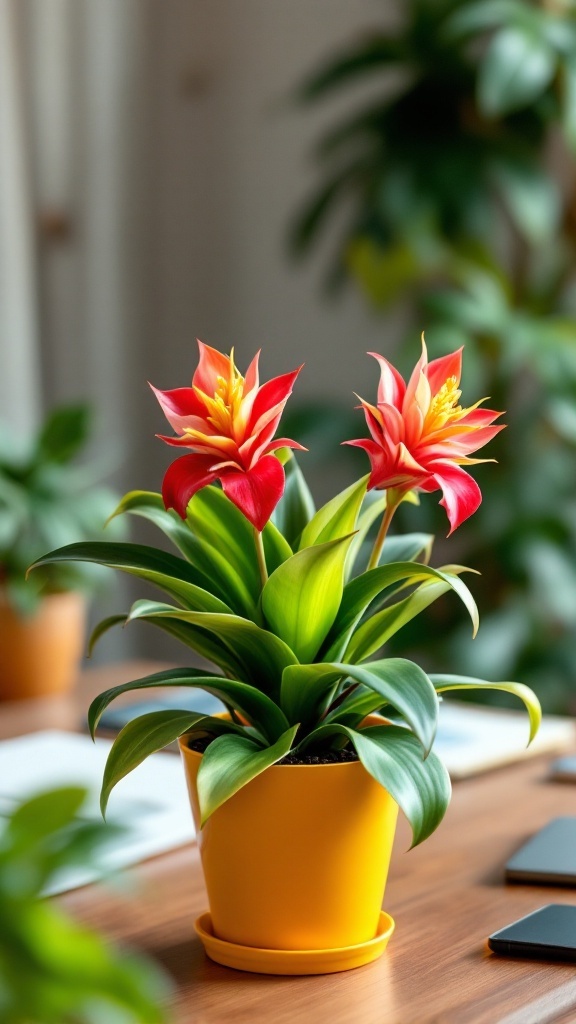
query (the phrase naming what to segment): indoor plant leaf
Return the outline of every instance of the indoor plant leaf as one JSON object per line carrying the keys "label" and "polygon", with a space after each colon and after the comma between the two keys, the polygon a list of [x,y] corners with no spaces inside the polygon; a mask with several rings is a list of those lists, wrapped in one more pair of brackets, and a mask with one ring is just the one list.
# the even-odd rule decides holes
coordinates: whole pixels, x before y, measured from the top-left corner
{"label": "indoor plant leaf", "polygon": [[166,510],[161,495],[153,492],[133,491],[124,496],[111,518],[126,513],[138,515],[153,523],[172,541],[188,561],[193,565],[200,575],[198,582],[203,588],[221,599],[235,611],[251,618],[255,617],[260,588],[254,588],[251,592],[240,573],[236,571],[220,548],[216,548],[202,540],[191,531],[173,510]]}
{"label": "indoor plant leaf", "polygon": [[303,474],[295,457],[292,455],[284,465],[285,477],[285,486],[284,493],[274,512],[273,521],[280,532],[286,539],[293,549],[300,538],[301,533],[315,513],[315,506],[314,501]]}
{"label": "indoor plant leaf", "polygon": [[368,474],[354,483],[338,494],[318,510],[306,526],[301,535],[299,545],[299,551],[311,546],[342,538],[350,534],[354,531],[361,506],[366,493]]}
{"label": "indoor plant leaf", "polygon": [[210,636],[222,642],[231,649],[236,659],[242,664],[252,683],[273,697],[279,694],[282,671],[288,665],[297,663],[297,657],[282,639],[269,631],[261,628],[251,621],[231,614],[215,614],[196,612],[148,601],[137,601],[131,610],[129,620],[152,618],[156,621],[162,618],[171,619],[199,627]]}
{"label": "indoor plant leaf", "polygon": [[478,83],[478,103],[483,112],[489,116],[502,115],[525,106],[539,96],[552,80],[555,70],[555,56],[547,41],[533,31],[520,26],[502,28],[493,38],[481,65]]}
{"label": "indoor plant leaf", "polygon": [[[464,602],[472,618],[475,633],[478,627],[478,613],[470,591],[455,575],[420,563],[408,562],[399,562],[380,566],[368,571],[348,582],[344,588],[339,610],[324,644],[322,660],[332,660],[341,658],[347,650],[352,634],[373,601],[394,584],[405,581],[417,582],[429,579],[442,581],[455,590]],[[379,618],[375,615],[361,627],[351,643],[349,654],[351,660],[356,660],[355,649],[366,648],[379,636]]]}
{"label": "indoor plant leaf", "polygon": [[[191,711],[167,710],[151,712],[127,723],[117,736],[109,753],[105,767],[100,798],[101,811],[104,817],[111,791],[118,782],[138,766],[149,755],[160,750],[194,727],[214,733],[237,731],[242,733],[242,729],[230,722]],[[250,741],[257,750],[257,743]]]}
{"label": "indoor plant leaf", "polygon": [[389,703],[401,714],[419,740],[426,754],[430,751],[435,736],[438,713],[438,699],[433,685],[424,671],[417,665],[405,659],[391,658],[360,666],[341,663],[301,665],[285,669],[282,682],[281,705],[289,721],[304,724],[318,720],[323,711],[323,705],[333,694],[335,682],[342,678],[348,678],[370,689],[375,694],[376,708]]}
{"label": "indoor plant leaf", "polygon": [[474,637],[478,627],[478,615],[475,603],[469,590],[462,584],[463,589],[455,585],[455,581],[462,583],[454,572],[442,572],[443,579],[437,582],[432,580],[423,582],[414,593],[404,600],[395,603],[377,612],[360,625],[353,634],[346,650],[345,658],[356,661],[363,661],[385,644],[398,630],[450,589],[454,590],[463,601],[472,618]]}
{"label": "indoor plant leaf", "polygon": [[297,660],[304,662],[311,661],[318,651],[336,616],[342,595],[345,559],[352,537],[348,536],[310,547],[305,547],[283,563],[269,578],[262,591],[262,610],[270,627],[294,652]]}
{"label": "indoor plant leaf", "polygon": [[529,743],[534,739],[540,725],[542,712],[539,701],[531,689],[523,684],[512,682],[491,682],[471,677],[447,674],[430,673],[430,679],[439,693],[451,690],[491,689],[509,693],[519,698],[524,704],[527,710],[530,722]]}
{"label": "indoor plant leaf", "polygon": [[432,752],[423,760],[421,744],[408,730],[390,725],[370,726],[358,731],[333,722],[319,728],[305,740],[300,749],[329,736],[338,734],[346,736],[356,750],[359,758],[366,769],[394,798],[406,816],[411,826],[413,835],[412,848],[422,842],[438,827],[450,802],[451,786],[447,771],[440,759]]}
{"label": "indoor plant leaf", "polygon": [[262,749],[246,736],[228,735],[219,737],[210,743],[202,757],[198,772],[197,783],[202,827],[213,812],[240,789],[262,772],[282,758],[290,751],[298,726],[294,726],[282,734],[273,745]]}
{"label": "indoor plant leaf", "polygon": [[137,544],[97,542],[81,542],[62,547],[36,560],[31,568],[65,562],[85,561],[116,568],[154,584],[177,600],[187,608],[209,612],[230,613],[230,608],[222,601],[202,588],[197,571],[185,560],[155,548]]}
{"label": "indoor plant leaf", "polygon": [[[199,688],[211,693],[246,717],[263,735],[274,741],[286,729],[289,723],[278,706],[259,690],[249,684],[216,676],[211,676],[199,669],[177,668],[152,674],[106,690],[95,699],[90,706],[88,714],[88,724],[93,737],[101,716],[106,707],[122,693],[153,687],[178,687]],[[158,719],[160,724],[164,720]]]}

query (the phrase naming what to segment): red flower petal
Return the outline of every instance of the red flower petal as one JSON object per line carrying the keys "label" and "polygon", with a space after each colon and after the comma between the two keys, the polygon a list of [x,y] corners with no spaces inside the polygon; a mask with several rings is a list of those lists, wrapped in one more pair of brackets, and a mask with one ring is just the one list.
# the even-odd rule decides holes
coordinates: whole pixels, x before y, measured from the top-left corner
{"label": "red flower petal", "polygon": [[[443,491],[443,497],[439,503],[446,509],[451,528],[448,535],[452,533],[458,526],[475,512],[481,503],[482,497],[479,486],[473,478],[459,466],[450,461],[440,461],[427,467],[432,471],[435,484]],[[425,485],[424,489],[429,490],[436,489]]]}
{"label": "red flower petal", "polygon": [[211,468],[214,463],[213,455],[189,454],[178,459],[170,465],[164,477],[162,488],[162,495],[166,509],[174,509],[182,519],[186,519],[186,508],[191,498],[198,490],[211,483],[217,478],[217,474]]}
{"label": "red flower petal", "polygon": [[263,530],[283,493],[285,482],[284,470],[279,460],[272,455],[266,455],[249,471],[224,470],[219,474],[224,492],[259,532]]}
{"label": "red flower petal", "polygon": [[218,376],[228,379],[230,372],[230,358],[221,353],[197,339],[200,354],[199,363],[192,380],[192,384],[209,396],[213,396],[216,390]]}
{"label": "red flower petal", "polygon": [[255,399],[248,427],[245,435],[250,437],[254,432],[254,428],[261,416],[280,403],[285,404],[292,391],[294,383],[302,367],[296,370],[272,379],[261,386]]}
{"label": "red flower petal", "polygon": [[392,405],[400,410],[402,405],[402,401],[406,390],[406,384],[400,373],[392,365],[385,357],[373,352],[367,353],[379,362],[381,373],[377,400],[378,404],[385,403]]}
{"label": "red flower petal", "polygon": [[190,426],[196,429],[205,429],[205,409],[203,404],[195,393],[192,388],[180,388],[167,391],[162,391],[149,384],[155,395],[169,423],[177,433],[182,434],[185,427]]}
{"label": "red flower petal", "polygon": [[430,384],[432,395],[435,395],[450,377],[455,377],[458,383],[460,382],[462,369],[462,358],[463,346],[454,352],[431,361],[428,365],[425,370],[426,375]]}

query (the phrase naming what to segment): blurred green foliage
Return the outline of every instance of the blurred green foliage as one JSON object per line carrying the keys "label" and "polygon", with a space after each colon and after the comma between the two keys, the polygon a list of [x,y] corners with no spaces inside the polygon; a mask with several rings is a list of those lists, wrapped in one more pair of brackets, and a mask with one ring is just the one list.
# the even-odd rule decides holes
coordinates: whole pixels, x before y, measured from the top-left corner
{"label": "blurred green foliage", "polygon": [[[92,589],[102,582],[102,571],[95,567],[67,568],[58,567],[25,581],[26,570],[36,558],[55,547],[79,540],[98,539],[108,517],[116,506],[118,498],[112,491],[98,484],[102,466],[77,464],[76,458],[86,446],[89,439],[89,410],[86,405],[60,406],[48,416],[35,437],[24,440],[12,432],[7,425],[0,424],[0,582],[10,602],[22,612],[33,610],[43,593],[74,589]],[[109,531],[117,538],[122,528],[113,523]]]}
{"label": "blurred green foliage", "polygon": [[[315,151],[321,181],[292,227],[292,246],[301,255],[315,246],[327,221],[336,218],[341,228],[326,278],[331,287],[352,279],[372,304],[384,310],[401,301],[414,313],[406,366],[413,364],[417,337],[423,326],[432,356],[465,344],[466,402],[489,395],[492,407],[506,409],[508,428],[490,446],[499,466],[478,469],[476,475],[486,494],[480,511],[452,540],[452,555],[484,571],[474,588],[482,614],[482,628],[474,646],[463,642],[460,624],[446,604],[443,619],[430,619],[428,631],[404,635],[404,643],[428,652],[431,668],[447,668],[456,658],[470,673],[521,679],[534,687],[547,710],[568,710],[575,707],[576,588],[576,8],[573,0],[536,3],[522,0],[413,0],[398,5],[396,27],[362,37],[312,75],[299,89],[298,100],[309,104],[366,84],[372,97],[321,137]],[[416,528],[431,531],[441,522],[429,497],[419,508]],[[402,513],[415,528],[411,509]]]}
{"label": "blurred green foliage", "polygon": [[29,800],[14,809],[0,826],[0,1019],[3,1024],[160,1024],[167,1019],[159,1004],[168,993],[167,979],[153,963],[136,954],[107,945],[99,935],[67,917],[50,901],[41,898],[41,893],[63,869],[93,861],[104,843],[110,839],[112,829],[102,823],[83,820],[78,815],[86,796],[85,790],[69,787],[46,792]]}

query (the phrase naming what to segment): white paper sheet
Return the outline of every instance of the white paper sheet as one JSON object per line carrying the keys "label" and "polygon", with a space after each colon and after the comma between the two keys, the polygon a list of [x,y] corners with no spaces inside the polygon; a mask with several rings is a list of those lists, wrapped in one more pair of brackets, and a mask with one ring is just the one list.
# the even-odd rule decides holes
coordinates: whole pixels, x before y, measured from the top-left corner
{"label": "white paper sheet", "polygon": [[[122,824],[125,830],[122,836],[113,838],[99,855],[101,874],[107,874],[189,842],[195,835],[182,765],[179,757],[169,753],[159,753],[151,756],[117,785],[110,798],[107,814],[108,822]],[[88,799],[81,812],[82,816],[100,820],[99,795],[105,762],[111,746],[111,741],[98,738],[94,744],[88,736],[55,730],[39,732],[0,742],[0,828],[4,816],[19,802],[42,791],[65,785],[79,785],[88,789]],[[99,874],[93,869],[71,869],[65,871],[48,890],[50,895],[83,885],[94,880]]]}
{"label": "white paper sheet", "polygon": [[453,779],[464,778],[474,774],[531,756],[548,752],[552,753],[573,748],[576,744],[576,729],[572,719],[549,715],[544,716],[539,732],[530,747],[526,747],[529,731],[528,717],[525,712],[447,701],[443,701],[440,708],[438,732],[434,748],[446,765]]}

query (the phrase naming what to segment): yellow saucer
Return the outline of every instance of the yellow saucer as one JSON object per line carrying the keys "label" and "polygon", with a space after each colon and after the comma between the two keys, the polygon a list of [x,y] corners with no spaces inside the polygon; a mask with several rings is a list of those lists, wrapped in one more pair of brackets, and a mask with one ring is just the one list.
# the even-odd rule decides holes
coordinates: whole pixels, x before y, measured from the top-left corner
{"label": "yellow saucer", "polygon": [[287,950],[265,949],[240,945],[219,939],[213,933],[211,916],[209,912],[203,914],[195,921],[195,929],[203,944],[207,955],[217,963],[240,970],[266,974],[292,975],[324,974],[348,970],[368,964],[382,955],[394,930],[395,921],[383,910],[380,915],[377,933],[374,938],[357,945],[339,948],[316,950]]}

